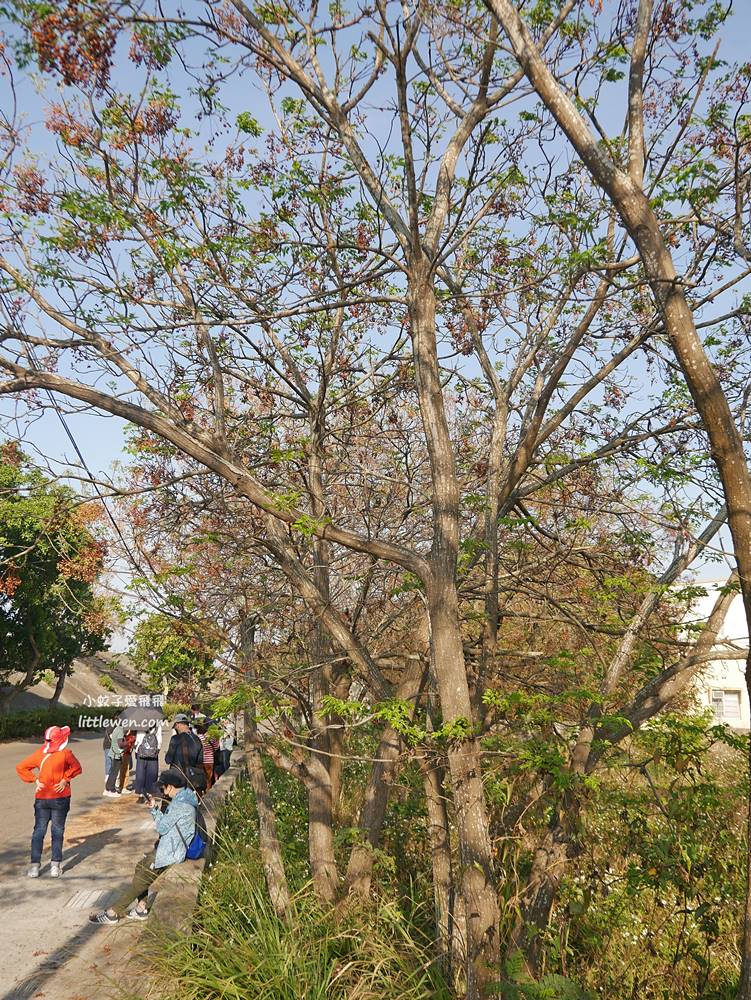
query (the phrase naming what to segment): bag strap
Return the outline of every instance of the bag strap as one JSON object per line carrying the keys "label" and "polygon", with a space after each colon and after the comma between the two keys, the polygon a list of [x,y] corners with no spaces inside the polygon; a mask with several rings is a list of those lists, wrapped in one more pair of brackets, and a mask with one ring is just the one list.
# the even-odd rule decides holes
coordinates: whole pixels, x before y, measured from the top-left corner
{"label": "bag strap", "polygon": [[[179,820],[175,822],[175,827],[186,849],[186,853],[190,849],[190,845],[199,833],[198,824],[198,809],[195,809],[194,828],[194,833],[190,843],[187,842],[179,826]],[[204,844],[207,842],[201,837]]]}

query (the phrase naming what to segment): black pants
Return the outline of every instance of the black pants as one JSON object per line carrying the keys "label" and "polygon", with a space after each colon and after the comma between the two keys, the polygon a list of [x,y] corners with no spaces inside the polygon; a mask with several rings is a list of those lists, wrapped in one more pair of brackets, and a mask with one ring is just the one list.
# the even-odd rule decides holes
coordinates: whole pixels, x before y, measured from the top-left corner
{"label": "black pants", "polygon": [[51,822],[51,836],[52,842],[51,861],[56,862],[62,862],[63,843],[65,823],[70,807],[70,796],[47,799],[36,798],[34,807],[35,817],[35,824],[31,841],[31,863],[40,864],[47,827]]}
{"label": "black pants", "polygon": [[219,750],[218,760],[215,766],[215,775],[218,777],[225,773],[229,767],[232,750]]}

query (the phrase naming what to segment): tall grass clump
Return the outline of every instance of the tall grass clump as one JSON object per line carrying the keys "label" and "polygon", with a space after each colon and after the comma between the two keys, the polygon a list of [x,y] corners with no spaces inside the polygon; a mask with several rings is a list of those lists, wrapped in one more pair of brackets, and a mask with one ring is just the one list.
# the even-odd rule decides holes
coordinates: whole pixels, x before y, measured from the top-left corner
{"label": "tall grass clump", "polygon": [[216,861],[202,886],[193,934],[178,938],[162,936],[157,928],[149,949],[156,980],[157,995],[164,1000],[319,1000],[450,1000],[451,993],[434,964],[431,941],[424,938],[396,903],[382,901],[362,912],[350,911],[340,915],[319,906],[308,884],[296,891],[289,922],[280,921],[272,909],[247,815],[237,806],[246,799],[244,788],[230,801],[218,838]]}

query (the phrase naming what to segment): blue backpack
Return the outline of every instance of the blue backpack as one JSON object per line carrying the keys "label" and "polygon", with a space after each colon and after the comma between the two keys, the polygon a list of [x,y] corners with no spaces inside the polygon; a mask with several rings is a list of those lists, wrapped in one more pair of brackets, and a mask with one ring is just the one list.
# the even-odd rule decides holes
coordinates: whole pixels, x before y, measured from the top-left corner
{"label": "blue backpack", "polygon": [[177,831],[186,848],[185,860],[197,860],[203,857],[207,846],[207,835],[204,819],[198,810],[196,813],[195,832],[189,843],[188,843],[177,825]]}
{"label": "blue backpack", "polygon": [[186,853],[186,860],[197,860],[203,857],[206,847],[206,843],[199,832],[197,830],[187,846]]}

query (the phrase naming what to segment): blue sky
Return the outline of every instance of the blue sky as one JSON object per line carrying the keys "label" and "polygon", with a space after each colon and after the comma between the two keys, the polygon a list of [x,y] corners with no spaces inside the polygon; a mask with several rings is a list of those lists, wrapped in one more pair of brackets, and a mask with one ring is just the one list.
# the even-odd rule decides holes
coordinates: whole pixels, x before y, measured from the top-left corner
{"label": "blue sky", "polygon": [[[79,412],[66,415],[65,419],[94,475],[106,477],[115,462],[127,457],[122,455],[124,427],[118,419],[91,412]],[[57,415],[49,410],[23,429],[23,437],[27,450],[57,474],[64,474],[67,467],[74,467],[79,463],[75,452]],[[736,3],[731,24],[724,31],[720,56],[730,61],[748,58],[748,39],[751,35],[751,0],[741,0]],[[264,117],[265,97],[260,93],[248,93],[248,75],[241,81],[236,81],[229,92],[232,103],[236,103],[238,110],[249,109],[260,118]],[[41,100],[30,74],[19,82],[19,92],[25,108],[38,108],[41,120]],[[5,401],[0,404],[0,413],[10,414],[9,403]],[[10,422],[4,431],[11,436],[15,436],[15,428]],[[121,85],[127,86],[127,81],[121,79]],[[40,142],[44,142],[40,132]]]}

